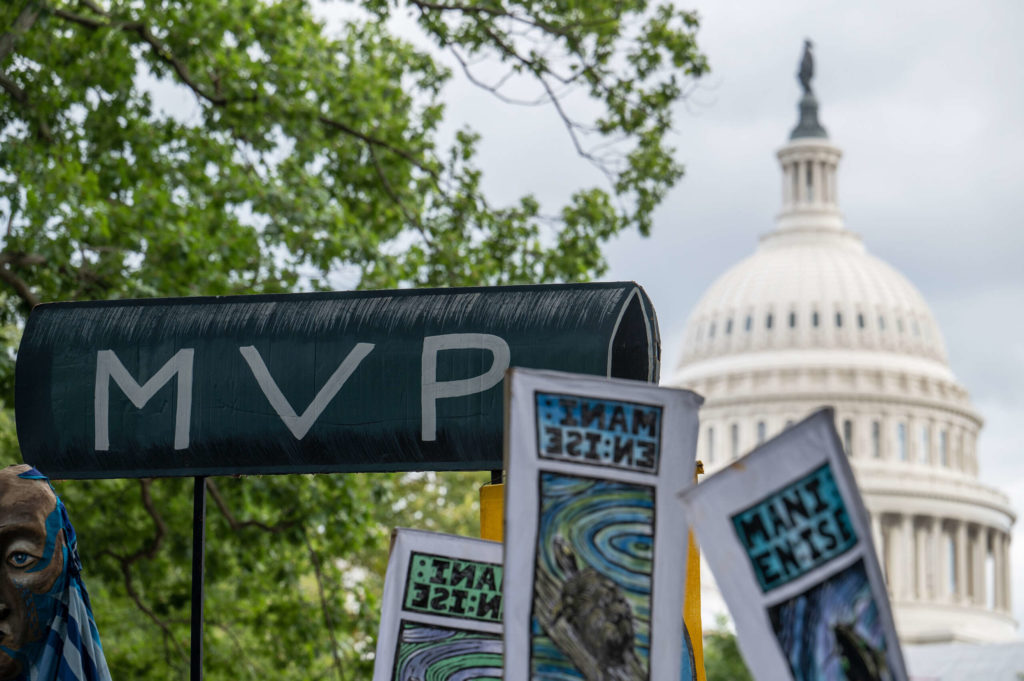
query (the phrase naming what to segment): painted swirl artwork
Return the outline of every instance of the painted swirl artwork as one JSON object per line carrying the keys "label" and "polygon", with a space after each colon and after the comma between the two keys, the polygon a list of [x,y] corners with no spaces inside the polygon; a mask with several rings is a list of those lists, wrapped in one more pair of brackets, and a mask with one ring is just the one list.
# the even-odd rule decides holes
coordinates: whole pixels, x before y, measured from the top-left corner
{"label": "painted swirl artwork", "polygon": [[[507,423],[503,590],[506,681],[704,681],[696,671],[701,656],[687,642],[683,614],[700,610],[695,600],[687,610],[688,554],[685,520],[676,497],[694,481],[697,411],[703,399],[692,392],[642,383],[559,372],[512,368],[507,378]],[[699,582],[694,578],[694,597],[699,599]]]}
{"label": "painted swirl artwork", "polygon": [[887,663],[884,625],[880,617],[862,561],[858,561],[800,595],[769,608],[768,613],[777,638],[790,664],[795,681],[892,681],[893,676]]}
{"label": "painted swirl artwork", "polygon": [[650,666],[652,586],[653,582],[654,488],[649,486],[542,471],[539,480],[540,485],[534,598],[531,622],[531,678],[537,681],[562,681],[571,679],[639,681],[648,679]]}
{"label": "painted swirl artwork", "polygon": [[502,635],[403,622],[395,658],[393,678],[397,681],[496,681],[502,679]]}

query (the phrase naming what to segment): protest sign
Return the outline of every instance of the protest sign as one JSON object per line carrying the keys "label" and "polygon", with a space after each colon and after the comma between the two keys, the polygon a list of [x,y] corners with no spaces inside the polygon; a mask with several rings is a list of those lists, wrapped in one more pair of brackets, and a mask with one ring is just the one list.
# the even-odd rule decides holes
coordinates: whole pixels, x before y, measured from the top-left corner
{"label": "protest sign", "polygon": [[502,661],[502,545],[495,542],[417,530],[397,529],[393,536],[392,550],[386,573],[373,681],[420,681],[433,678],[500,678]]}
{"label": "protest sign", "polygon": [[503,411],[501,382],[508,366],[521,366],[656,381],[660,365],[660,346],[654,309],[642,288],[631,282],[421,289],[49,303],[35,306],[26,325],[17,356],[15,401],[19,444],[25,459],[57,478],[92,478],[428,470],[487,470],[500,468]]}
{"label": "protest sign", "polygon": [[740,647],[754,678],[775,681],[843,681],[851,679],[906,681],[906,673],[883,580],[872,542],[869,520],[833,422],[832,409],[823,409],[681,495],[686,517],[693,524],[699,542],[734,619]]}
{"label": "protest sign", "polygon": [[694,653],[682,621],[688,531],[675,496],[693,481],[698,408],[703,399],[691,392],[632,381],[604,379],[560,372],[512,369],[506,380],[505,608],[506,681],[585,679],[589,681],[695,679]]}

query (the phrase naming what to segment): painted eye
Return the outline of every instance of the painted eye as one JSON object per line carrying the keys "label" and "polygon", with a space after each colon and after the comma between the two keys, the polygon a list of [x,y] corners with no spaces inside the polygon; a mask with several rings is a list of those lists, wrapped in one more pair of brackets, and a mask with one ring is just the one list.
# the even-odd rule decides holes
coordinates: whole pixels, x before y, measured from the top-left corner
{"label": "painted eye", "polygon": [[26,567],[35,562],[34,557],[27,553],[23,552],[14,552],[8,556],[8,562],[15,567],[22,568]]}

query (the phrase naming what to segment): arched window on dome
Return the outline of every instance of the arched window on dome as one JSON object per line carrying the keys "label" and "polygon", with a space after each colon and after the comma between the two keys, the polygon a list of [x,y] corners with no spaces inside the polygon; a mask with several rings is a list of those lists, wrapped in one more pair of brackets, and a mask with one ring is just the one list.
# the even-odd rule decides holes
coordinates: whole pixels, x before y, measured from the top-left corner
{"label": "arched window on dome", "polygon": [[858,329],[864,329],[866,325],[865,324],[865,319],[863,313],[858,313],[857,316]]}
{"label": "arched window on dome", "polygon": [[985,542],[984,577],[985,587],[984,585],[985,603],[985,607],[990,610],[995,608],[995,561],[993,549],[989,546],[987,540]]}
{"label": "arched window on dome", "polygon": [[732,423],[730,429],[730,453],[733,460],[737,459],[739,454],[739,425],[736,423]]}
{"label": "arched window on dome", "polygon": [[726,324],[725,331],[726,335],[731,335],[733,326],[733,320],[731,317],[727,319]]}
{"label": "arched window on dome", "polygon": [[789,326],[790,328],[794,328],[796,327],[796,323],[797,317],[795,312],[790,312],[789,315]]}
{"label": "arched window on dome", "polygon": [[916,441],[916,449],[918,449],[916,459],[922,463],[928,464],[928,457],[932,448],[931,434],[927,423],[923,423],[918,428],[918,441]]}
{"label": "arched window on dome", "polygon": [[766,316],[766,329],[771,330],[773,325],[773,315],[770,311]]}
{"label": "arched window on dome", "polygon": [[943,467],[949,467],[948,439],[946,430],[942,429],[939,433],[939,440],[938,444],[939,448],[939,456],[940,462]]}
{"label": "arched window on dome", "polygon": [[929,459],[931,442],[929,425],[926,423],[920,426],[918,436],[918,460],[923,463],[928,463]]}
{"label": "arched window on dome", "polygon": [[893,570],[892,561],[892,546],[894,541],[893,532],[893,528],[882,523],[882,534],[879,561],[882,568],[886,584],[892,589],[892,581],[891,574]]}
{"label": "arched window on dome", "polygon": [[816,311],[812,311],[812,326],[815,328],[819,327],[820,321],[819,313]]}
{"label": "arched window on dome", "polygon": [[835,320],[837,328],[841,328],[843,324],[843,319],[842,312],[838,311],[835,314]]}
{"label": "arched window on dome", "polygon": [[946,594],[957,594],[957,583],[960,576],[957,572],[956,548],[954,539],[951,534],[947,533],[944,536],[946,559],[946,573],[948,580],[946,585],[947,589]]}
{"label": "arched window on dome", "polygon": [[714,447],[715,443],[714,438],[714,429],[712,426],[708,426],[706,430],[707,443],[706,448],[706,452],[707,460],[709,465],[713,464],[714,460]]}
{"label": "arched window on dome", "polygon": [[844,419],[842,426],[842,433],[844,450],[847,456],[853,456],[852,444],[853,440],[853,424],[851,419]]}
{"label": "arched window on dome", "polygon": [[899,460],[904,461],[908,461],[906,424],[902,422],[897,424],[897,451]]}
{"label": "arched window on dome", "polygon": [[871,437],[872,443],[872,457],[876,459],[881,458],[881,423],[876,420],[872,422],[872,433]]}
{"label": "arched window on dome", "polygon": [[752,328],[752,315],[747,314],[745,321],[745,331],[750,332]]}
{"label": "arched window on dome", "polygon": [[764,421],[759,421],[757,424],[757,445],[763,444],[766,438],[766,425]]}

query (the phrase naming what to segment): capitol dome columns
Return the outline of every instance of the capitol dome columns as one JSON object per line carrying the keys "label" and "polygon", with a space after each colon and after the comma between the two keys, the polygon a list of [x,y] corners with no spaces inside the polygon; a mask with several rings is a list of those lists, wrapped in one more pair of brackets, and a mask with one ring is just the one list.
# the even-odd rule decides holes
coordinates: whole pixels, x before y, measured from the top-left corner
{"label": "capitol dome columns", "polygon": [[830,144],[827,139],[807,138],[797,141],[791,142],[778,151],[778,157],[782,167],[783,193],[782,199],[783,215],[811,211],[816,213],[838,211],[837,170],[841,152],[838,148]]}
{"label": "capitol dome columns", "polygon": [[1006,529],[977,523],[966,519],[927,514],[878,512],[872,512],[872,532],[892,597],[897,601],[935,602],[969,606],[1009,614],[1011,606],[1009,559],[1009,534]]}

